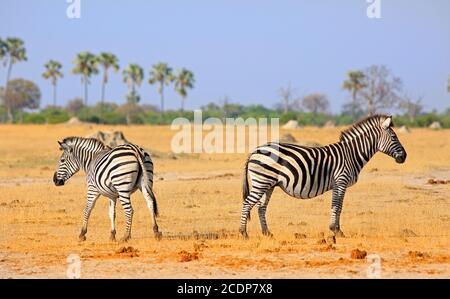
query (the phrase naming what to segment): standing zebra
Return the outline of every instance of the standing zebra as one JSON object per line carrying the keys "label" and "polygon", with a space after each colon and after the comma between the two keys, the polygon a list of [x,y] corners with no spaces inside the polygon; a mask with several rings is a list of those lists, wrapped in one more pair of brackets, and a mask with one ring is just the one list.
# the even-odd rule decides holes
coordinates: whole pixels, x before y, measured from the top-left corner
{"label": "standing zebra", "polygon": [[407,154],[392,128],[392,117],[384,115],[375,115],[362,120],[340,134],[340,142],[321,147],[309,147],[292,144],[272,142],[258,147],[253,151],[246,162],[243,186],[243,205],[240,223],[240,233],[247,239],[247,221],[250,217],[250,212],[253,206],[257,203],[261,227],[264,235],[271,235],[266,222],[266,210],[273,190],[277,185],[285,192],[291,196],[304,199],[316,197],[332,189],[331,223],[329,227],[333,234],[333,240],[337,236],[343,236],[339,221],[346,189],[356,183],[359,174],[363,167],[376,152],[380,151],[394,158],[397,163],[403,163],[406,159]]}
{"label": "standing zebra", "polygon": [[148,153],[138,146],[130,143],[120,145],[112,149],[106,146],[100,141],[93,138],[69,137],[58,143],[63,152],[59,161],[58,170],[54,173],[53,180],[56,186],[62,186],[73,175],[81,169],[85,171],[88,186],[86,207],[84,211],[83,224],[79,238],[83,242],[86,238],[87,229],[89,217],[97,199],[102,195],[109,198],[109,214],[111,222],[111,240],[115,241],[115,234],[116,200],[118,198],[125,212],[126,220],[125,234],[121,241],[126,241],[130,239],[133,210],[130,199],[131,194],[139,188],[142,192],[152,216],[153,230],[156,238],[161,237],[156,220],[158,214],[156,198],[152,190],[153,178],[153,163]]}

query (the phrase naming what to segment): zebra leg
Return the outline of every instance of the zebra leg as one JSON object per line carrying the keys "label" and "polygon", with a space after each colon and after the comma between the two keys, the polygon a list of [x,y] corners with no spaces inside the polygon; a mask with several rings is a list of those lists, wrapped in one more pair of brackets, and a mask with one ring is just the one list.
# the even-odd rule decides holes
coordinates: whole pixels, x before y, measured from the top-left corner
{"label": "zebra leg", "polygon": [[274,235],[269,231],[266,219],[266,212],[268,204],[270,200],[270,198],[273,192],[273,188],[271,189],[270,189],[264,194],[259,202],[258,213],[260,221],[262,231],[263,235],[272,237]]}
{"label": "zebra leg", "polygon": [[150,189],[150,193],[146,188],[142,188],[141,190],[145,199],[152,218],[152,222],[154,235],[156,239],[160,239],[162,237],[162,233],[159,230],[156,219],[157,214],[156,211],[154,203],[156,203],[156,201],[155,196],[151,190]]}
{"label": "zebra leg", "polygon": [[111,198],[109,202],[109,215],[111,223],[111,231],[110,240],[112,241],[116,241],[115,235],[116,235],[115,219],[116,217],[116,204],[117,198]]}
{"label": "zebra leg", "polygon": [[130,194],[128,193],[124,193],[119,191],[119,199],[123,209],[124,209],[126,219],[125,232],[123,237],[120,242],[127,242],[131,237],[131,229],[133,213],[133,210],[130,199]]}
{"label": "zebra leg", "polygon": [[244,239],[248,239],[247,226],[247,222],[249,218],[251,210],[255,204],[259,201],[266,192],[266,190],[264,191],[255,191],[255,189],[253,189],[245,200],[243,204],[243,206],[241,214],[240,227],[239,231],[244,238]]}
{"label": "zebra leg", "polygon": [[89,218],[92,210],[94,208],[97,198],[98,200],[99,195],[98,191],[93,188],[88,188],[87,201],[86,206],[84,210],[83,217],[83,223],[79,238],[80,241],[84,241],[86,240],[86,236]]}
{"label": "zebra leg", "polygon": [[343,202],[346,189],[346,188],[347,187],[338,185],[333,188],[332,202],[331,215],[331,219],[329,227],[330,229],[333,233],[333,240],[335,243],[335,237],[344,237],[344,235],[340,228],[340,216],[342,209]]}

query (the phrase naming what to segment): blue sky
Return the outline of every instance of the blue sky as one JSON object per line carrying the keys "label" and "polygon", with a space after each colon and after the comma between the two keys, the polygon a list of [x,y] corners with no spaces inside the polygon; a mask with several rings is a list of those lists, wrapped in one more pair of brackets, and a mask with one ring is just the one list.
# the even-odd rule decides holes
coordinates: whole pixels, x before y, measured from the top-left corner
{"label": "blue sky", "polygon": [[[65,104],[69,99],[84,95],[79,76],[70,73],[76,53],[87,50],[97,53],[101,51],[111,51],[119,57],[121,68],[132,62],[144,66],[146,79],[151,65],[160,61],[168,62],[173,68],[186,67],[196,74],[196,87],[189,93],[186,108],[196,108],[211,101],[218,102],[226,94],[234,102],[272,106],[278,102],[277,89],[290,83],[300,95],[314,92],[323,92],[329,97],[332,112],[338,112],[350,96],[340,88],[348,69],[363,68],[372,64],[384,64],[403,80],[405,90],[412,96],[423,95],[426,109],[436,108],[441,111],[450,106],[450,94],[446,91],[447,79],[450,74],[450,0],[381,0],[381,19],[369,19],[366,14],[368,3],[364,0],[267,1],[259,0],[201,0],[129,1],[81,0],[81,19],[69,19],[66,14],[66,0],[0,0],[0,38],[14,36],[22,38],[26,44],[28,61],[14,66],[12,78],[21,77],[35,81],[41,88],[43,105],[50,104],[52,95],[50,83],[41,77],[44,63],[50,59],[60,60],[65,75],[59,85],[59,103]],[[107,89],[107,99],[123,104],[127,90],[120,73],[112,74]],[[159,100],[156,88],[145,81],[140,89],[142,103],[158,105]],[[89,90],[91,103],[100,98],[101,75],[93,78]],[[169,88],[166,94],[166,107],[179,108],[180,97]],[[4,85],[7,70],[0,65],[0,85]]]}

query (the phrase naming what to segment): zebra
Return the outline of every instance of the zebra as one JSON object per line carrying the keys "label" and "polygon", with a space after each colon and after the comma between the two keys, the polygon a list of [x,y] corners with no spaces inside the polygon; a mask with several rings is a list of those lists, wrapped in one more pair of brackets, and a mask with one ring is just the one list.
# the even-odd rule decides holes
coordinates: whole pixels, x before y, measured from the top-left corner
{"label": "zebra", "polygon": [[158,211],[156,198],[152,190],[153,180],[153,164],[149,154],[139,146],[129,143],[110,148],[95,138],[67,137],[62,142],[58,141],[62,154],[59,160],[58,167],[53,177],[54,185],[59,186],[64,185],[66,181],[81,169],[86,173],[87,189],[87,201],[84,211],[82,228],[79,237],[80,242],[86,240],[88,221],[93,207],[101,194],[109,199],[109,215],[111,223],[110,241],[115,241],[116,230],[115,226],[116,210],[116,201],[119,200],[124,210],[126,218],[125,233],[121,241],[126,243],[131,237],[131,229],[133,210],[130,199],[131,194],[140,188],[151,214],[154,234],[157,239],[161,238],[156,219]]}
{"label": "zebra", "polygon": [[331,218],[329,228],[332,233],[331,237],[334,243],[337,237],[345,237],[340,228],[340,216],[346,189],[357,182],[359,174],[364,166],[375,153],[379,151],[394,158],[397,163],[405,163],[407,153],[394,132],[393,127],[392,116],[384,115],[374,115],[360,121],[341,133],[339,142],[321,147],[310,147],[287,143],[271,142],[256,148],[249,156],[245,164],[245,170],[243,184],[243,204],[240,221],[240,232],[244,238],[248,238],[247,229],[247,222],[250,217],[250,212],[254,205],[258,203],[258,214],[263,235],[272,236],[266,221],[266,210],[274,188],[278,186],[286,193],[292,197],[304,199],[312,198],[332,189]]}

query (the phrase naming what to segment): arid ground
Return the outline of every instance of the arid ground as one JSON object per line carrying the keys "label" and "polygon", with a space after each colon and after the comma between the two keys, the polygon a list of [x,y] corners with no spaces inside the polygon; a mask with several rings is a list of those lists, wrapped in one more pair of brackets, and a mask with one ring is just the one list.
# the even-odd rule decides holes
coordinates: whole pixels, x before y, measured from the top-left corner
{"label": "arid ground", "polygon": [[[408,153],[406,164],[396,164],[394,160],[379,153],[365,167],[357,183],[347,191],[341,222],[346,238],[338,238],[335,246],[327,241],[331,192],[310,200],[292,199],[277,188],[268,209],[268,224],[274,235],[272,239],[261,235],[257,213],[253,210],[249,230],[250,239],[246,241],[237,235],[242,200],[241,196],[242,174],[246,154],[194,154],[170,155],[170,140],[176,132],[167,127],[143,126],[118,127],[85,125],[72,126],[60,125],[0,125],[0,278],[7,278],[65,278],[69,254],[78,254],[81,259],[81,278],[88,278],[145,278],[301,278],[366,277],[370,262],[362,254],[359,259],[351,254],[355,249],[380,256],[380,277],[450,277],[450,183],[445,184],[450,178],[450,130],[412,129],[411,133],[398,135]],[[163,235],[162,240],[155,240],[152,233],[150,216],[142,195],[137,191],[132,198],[135,212],[132,231],[132,240],[125,244],[109,241],[110,224],[107,198],[100,198],[92,214],[86,241],[81,243],[78,239],[85,202],[85,187],[84,174],[78,174],[62,187],[55,187],[51,179],[60,154],[56,141],[68,136],[85,136],[99,130],[122,130],[128,139],[154,153],[155,177],[154,188],[160,210],[159,225]],[[304,128],[289,131],[300,143],[314,142],[325,144],[337,141],[341,128]],[[124,218],[122,209],[118,204],[118,238],[123,234]]]}

